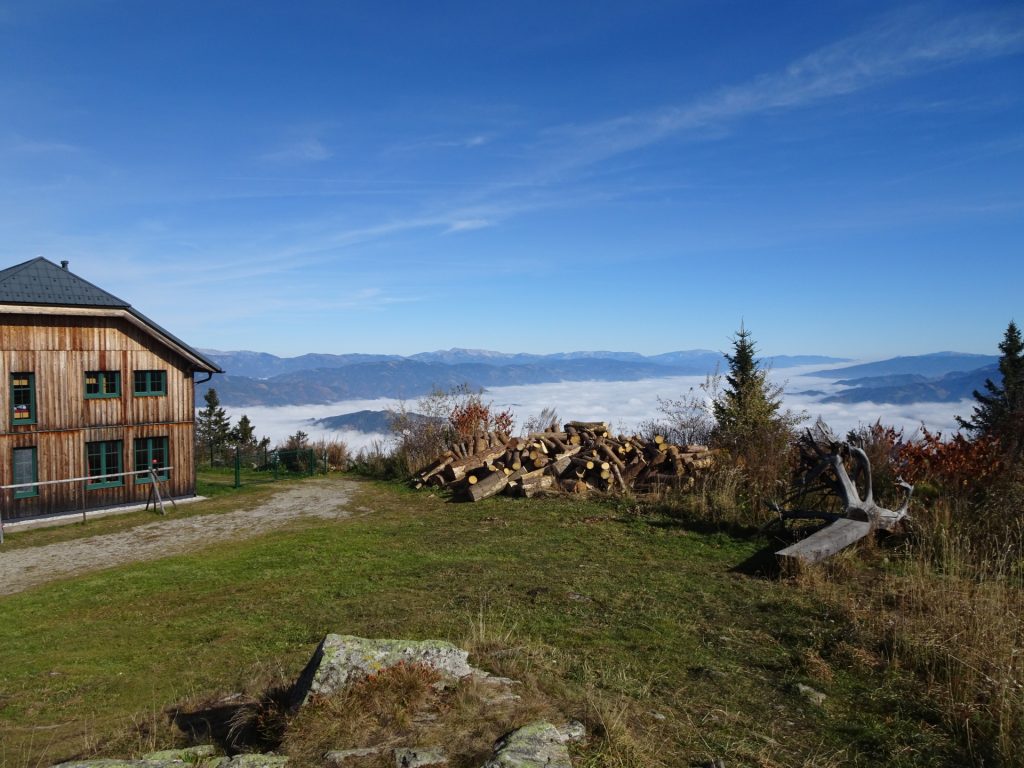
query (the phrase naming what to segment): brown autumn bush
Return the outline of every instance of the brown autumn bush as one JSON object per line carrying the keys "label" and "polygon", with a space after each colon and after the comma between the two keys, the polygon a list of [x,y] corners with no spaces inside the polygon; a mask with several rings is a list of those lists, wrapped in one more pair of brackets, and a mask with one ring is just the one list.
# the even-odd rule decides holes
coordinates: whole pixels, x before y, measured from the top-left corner
{"label": "brown autumn bush", "polygon": [[436,390],[419,400],[415,411],[411,411],[403,404],[394,412],[391,424],[392,433],[395,438],[394,458],[401,475],[408,477],[416,473],[450,448],[455,442],[469,439],[475,432],[499,430],[508,434],[512,429],[514,418],[510,410],[498,411],[489,403],[484,402],[481,392],[472,390],[467,384],[448,390]]}

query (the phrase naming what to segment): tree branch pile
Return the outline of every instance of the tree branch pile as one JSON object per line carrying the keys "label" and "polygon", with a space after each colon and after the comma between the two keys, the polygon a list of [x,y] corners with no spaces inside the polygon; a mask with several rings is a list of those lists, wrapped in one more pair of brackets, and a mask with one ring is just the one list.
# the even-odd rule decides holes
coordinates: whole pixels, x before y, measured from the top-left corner
{"label": "tree branch pile", "polygon": [[555,427],[523,437],[510,437],[500,432],[479,433],[471,439],[455,445],[416,476],[412,482],[417,489],[426,485],[451,490],[466,500],[477,501],[500,493],[529,497],[546,492],[632,491],[641,493],[667,488],[691,488],[698,474],[712,465],[714,453],[703,446],[669,444],[661,435],[649,440],[638,437],[612,436],[606,422],[567,422],[561,430]]}

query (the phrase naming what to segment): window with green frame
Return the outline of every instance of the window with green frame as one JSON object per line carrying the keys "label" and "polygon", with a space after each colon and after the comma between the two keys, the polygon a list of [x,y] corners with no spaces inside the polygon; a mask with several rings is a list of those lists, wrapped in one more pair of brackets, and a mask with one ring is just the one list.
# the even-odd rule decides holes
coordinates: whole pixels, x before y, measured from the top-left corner
{"label": "window with green frame", "polygon": [[86,443],[87,468],[88,472],[87,487],[91,489],[118,486],[123,485],[122,466],[123,441],[102,441]]}
{"label": "window with green frame", "polygon": [[36,402],[34,382],[34,373],[12,373],[10,377],[11,401],[11,425],[30,424],[36,424]]}
{"label": "window with green frame", "polygon": [[[168,437],[152,437],[135,439],[134,444],[134,457],[135,463],[134,467],[136,472],[147,470],[152,467],[156,469],[164,469],[157,472],[157,479],[163,481],[168,479],[168,473],[166,469],[168,465]],[[135,483],[148,483],[152,482],[149,474],[135,476]]]}
{"label": "window with green frame", "polygon": [[118,397],[121,393],[121,376],[119,371],[86,371],[85,376],[85,395],[86,399]]}
{"label": "window with green frame", "polygon": [[[37,451],[35,447],[13,448],[12,464],[13,468],[13,485],[19,485],[38,482],[38,474]],[[34,485],[32,487],[14,488],[14,499],[35,497],[39,494],[38,486]]]}
{"label": "window with green frame", "polygon": [[138,396],[167,395],[167,374],[166,370],[135,370],[133,378],[133,395]]}

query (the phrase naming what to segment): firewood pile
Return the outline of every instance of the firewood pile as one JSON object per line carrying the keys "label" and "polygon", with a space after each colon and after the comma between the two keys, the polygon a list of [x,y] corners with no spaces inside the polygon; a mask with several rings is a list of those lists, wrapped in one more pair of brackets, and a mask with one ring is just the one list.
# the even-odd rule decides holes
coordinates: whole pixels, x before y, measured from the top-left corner
{"label": "firewood pile", "polygon": [[501,493],[529,497],[548,492],[629,491],[641,493],[667,488],[688,488],[694,484],[696,476],[712,464],[713,452],[700,445],[681,446],[668,443],[661,435],[649,440],[638,437],[612,436],[606,423],[572,421],[559,430],[554,425],[546,431],[523,437],[512,437],[497,431],[477,434],[470,440],[457,444],[413,478],[415,488],[430,486],[452,490],[458,496],[473,502]]}

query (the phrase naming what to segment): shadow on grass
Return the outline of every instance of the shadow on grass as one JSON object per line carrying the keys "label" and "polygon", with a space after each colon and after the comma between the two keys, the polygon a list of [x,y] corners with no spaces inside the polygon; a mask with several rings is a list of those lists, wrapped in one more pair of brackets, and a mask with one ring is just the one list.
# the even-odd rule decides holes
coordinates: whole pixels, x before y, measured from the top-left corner
{"label": "shadow on grass", "polygon": [[776,553],[780,547],[779,542],[771,542],[766,546],[762,548],[729,570],[733,573],[736,573],[750,577],[770,580],[777,579],[782,575],[780,564]]}
{"label": "shadow on grass", "polygon": [[719,522],[685,516],[661,516],[646,520],[649,526],[661,529],[679,529],[703,535],[721,534],[740,541],[753,541],[759,539],[767,539],[764,546],[741,562],[731,568],[730,572],[761,579],[778,579],[783,575],[776,552],[809,534],[807,528],[797,529],[785,527],[769,529],[735,522]]}
{"label": "shadow on grass", "polygon": [[292,695],[292,686],[277,686],[269,688],[258,700],[237,695],[205,703],[190,711],[176,708],[167,711],[169,719],[184,735],[190,744],[213,744],[221,749],[228,755],[250,752],[265,752],[277,749],[283,741]]}

